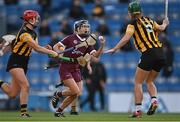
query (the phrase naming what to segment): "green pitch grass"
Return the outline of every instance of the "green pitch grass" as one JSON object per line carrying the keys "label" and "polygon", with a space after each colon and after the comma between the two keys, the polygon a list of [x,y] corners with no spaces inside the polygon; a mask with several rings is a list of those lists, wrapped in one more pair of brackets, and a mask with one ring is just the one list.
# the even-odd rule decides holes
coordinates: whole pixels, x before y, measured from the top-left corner
{"label": "green pitch grass", "polygon": [[127,113],[80,113],[80,115],[70,115],[69,113],[65,113],[66,117],[64,118],[55,118],[51,112],[33,112],[29,113],[33,116],[30,118],[20,118],[19,116],[19,112],[0,112],[0,121],[8,122],[21,121],[27,121],[32,122],[30,121],[37,122],[41,122],[39,121],[48,122],[58,122],[56,121],[63,122],[121,122],[119,121],[126,122],[134,121],[149,122],[180,122],[180,113],[178,114],[156,114],[152,116],[143,115],[142,118],[131,118],[127,117],[130,115]]}

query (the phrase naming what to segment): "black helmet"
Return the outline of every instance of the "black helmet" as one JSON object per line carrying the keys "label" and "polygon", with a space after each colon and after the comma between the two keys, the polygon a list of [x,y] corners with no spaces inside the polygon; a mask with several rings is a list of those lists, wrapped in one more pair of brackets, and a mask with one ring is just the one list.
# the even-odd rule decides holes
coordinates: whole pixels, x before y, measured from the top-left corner
{"label": "black helmet", "polygon": [[88,20],[77,20],[79,21],[75,21],[74,26],[74,31],[77,31],[77,28],[81,27],[83,24],[88,25],[89,25],[89,24]]}

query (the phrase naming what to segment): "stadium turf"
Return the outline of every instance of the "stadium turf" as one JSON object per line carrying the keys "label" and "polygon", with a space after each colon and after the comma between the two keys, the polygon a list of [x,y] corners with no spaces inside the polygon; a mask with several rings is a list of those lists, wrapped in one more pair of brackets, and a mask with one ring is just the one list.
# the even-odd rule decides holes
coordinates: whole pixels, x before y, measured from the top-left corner
{"label": "stadium turf", "polygon": [[20,118],[19,116],[19,112],[2,112],[1,110],[0,115],[0,121],[8,122],[21,121],[26,121],[41,122],[39,121],[48,122],[60,121],[63,122],[116,122],[114,121],[119,122],[119,121],[126,122],[134,121],[149,122],[160,122],[158,121],[165,122],[180,122],[180,113],[178,114],[157,114],[152,116],[148,116],[144,114],[142,118],[131,118],[127,117],[130,115],[127,113],[79,113],[81,114],[77,116],[73,115],[68,114],[70,113],[65,113],[66,117],[64,118],[55,118],[53,115],[53,113],[47,112],[33,112],[29,113],[34,117],[28,118]]}

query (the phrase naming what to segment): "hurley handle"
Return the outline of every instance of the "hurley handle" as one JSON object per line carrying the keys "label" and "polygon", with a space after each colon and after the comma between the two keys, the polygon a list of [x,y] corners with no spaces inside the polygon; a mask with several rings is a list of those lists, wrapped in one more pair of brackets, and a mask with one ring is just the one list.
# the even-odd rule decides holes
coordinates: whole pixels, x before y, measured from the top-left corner
{"label": "hurley handle", "polygon": [[74,59],[72,58],[62,56],[54,57],[55,56],[51,54],[47,55],[52,58],[57,58],[63,61],[72,62],[74,62]]}
{"label": "hurley handle", "polygon": [[165,0],[165,18],[169,17],[168,16],[168,0]]}

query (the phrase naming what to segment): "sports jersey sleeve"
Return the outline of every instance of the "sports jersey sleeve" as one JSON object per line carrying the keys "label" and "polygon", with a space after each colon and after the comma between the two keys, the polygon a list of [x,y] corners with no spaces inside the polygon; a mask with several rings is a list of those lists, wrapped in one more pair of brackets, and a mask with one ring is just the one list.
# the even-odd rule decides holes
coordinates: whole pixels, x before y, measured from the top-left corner
{"label": "sports jersey sleeve", "polygon": [[131,35],[135,33],[134,32],[135,30],[134,25],[130,24],[129,23],[126,30],[126,34],[127,33]]}
{"label": "sports jersey sleeve", "polygon": [[153,23],[153,27],[155,30],[159,30],[158,29],[160,25],[158,24],[154,21]]}
{"label": "sports jersey sleeve", "polygon": [[19,39],[23,42],[27,42],[33,40],[32,36],[28,33],[22,33],[19,38],[21,38]]}
{"label": "sports jersey sleeve", "polygon": [[64,39],[59,42],[59,43],[65,45],[63,46],[67,46],[69,42],[70,38],[69,40],[69,37],[65,37]]}

